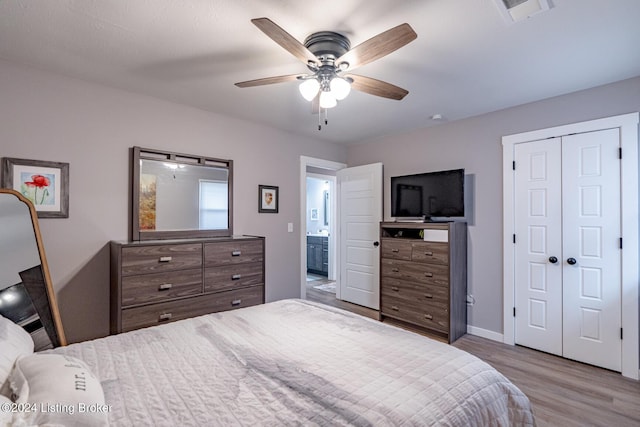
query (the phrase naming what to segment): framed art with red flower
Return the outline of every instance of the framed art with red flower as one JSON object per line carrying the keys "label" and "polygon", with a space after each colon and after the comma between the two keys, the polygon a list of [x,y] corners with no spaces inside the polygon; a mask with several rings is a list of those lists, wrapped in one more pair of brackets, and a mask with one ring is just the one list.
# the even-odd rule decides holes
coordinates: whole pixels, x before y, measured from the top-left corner
{"label": "framed art with red flower", "polygon": [[19,192],[33,203],[39,218],[67,218],[69,210],[69,164],[67,163],[11,158],[2,158],[2,187],[13,189]]}

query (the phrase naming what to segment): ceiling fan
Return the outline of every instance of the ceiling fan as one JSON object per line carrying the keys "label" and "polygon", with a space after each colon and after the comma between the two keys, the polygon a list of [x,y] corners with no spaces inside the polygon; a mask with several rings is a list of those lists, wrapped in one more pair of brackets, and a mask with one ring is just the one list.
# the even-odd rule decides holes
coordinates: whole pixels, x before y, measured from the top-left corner
{"label": "ceiling fan", "polygon": [[405,23],[390,29],[371,38],[351,49],[349,38],[341,34],[329,31],[317,32],[309,35],[302,44],[283,29],[268,18],[257,18],[250,21],[270,38],[305,64],[311,72],[307,74],[294,74],[257,79],[235,83],[236,86],[243,88],[293,81],[301,81],[299,88],[303,98],[314,102],[314,108],[326,110],[335,106],[338,100],[344,99],[352,88],[359,91],[373,95],[395,100],[401,100],[408,94],[407,90],[380,80],[350,73],[355,69],[389,54],[416,39],[417,35],[409,24]]}

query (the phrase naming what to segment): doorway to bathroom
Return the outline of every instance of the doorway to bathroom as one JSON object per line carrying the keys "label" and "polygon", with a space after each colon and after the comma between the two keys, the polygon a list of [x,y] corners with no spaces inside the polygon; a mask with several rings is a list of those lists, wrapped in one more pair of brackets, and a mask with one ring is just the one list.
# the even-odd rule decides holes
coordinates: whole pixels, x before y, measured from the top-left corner
{"label": "doorway to bathroom", "polygon": [[335,205],[336,183],[336,171],[308,167],[306,177],[306,279],[308,292],[318,292],[332,294],[325,297],[331,298],[336,296],[336,260]]}
{"label": "doorway to bathroom", "polygon": [[[382,219],[382,163],[356,166],[347,168],[345,164],[326,160],[300,156],[300,248],[301,298],[307,299],[307,261],[309,260],[313,266],[323,268],[324,254],[326,253],[326,280],[322,274],[320,280],[335,281],[335,294],[320,292],[326,295],[331,295],[335,303],[361,306],[373,310],[379,310],[379,224]],[[321,196],[318,202],[307,202],[307,176],[310,174],[320,175],[320,179],[328,181],[329,190],[325,197],[328,220],[328,231],[324,231],[322,227],[311,226],[308,235],[306,227],[307,219],[314,224],[321,224],[320,215],[326,207]],[[311,250],[312,255],[308,256],[308,244],[315,246]],[[326,236],[326,252],[324,245]]]}

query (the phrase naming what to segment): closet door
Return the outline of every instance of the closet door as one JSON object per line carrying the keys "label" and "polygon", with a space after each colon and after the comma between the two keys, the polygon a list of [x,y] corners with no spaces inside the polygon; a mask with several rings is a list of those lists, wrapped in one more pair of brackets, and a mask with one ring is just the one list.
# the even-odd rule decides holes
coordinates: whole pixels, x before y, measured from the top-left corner
{"label": "closet door", "polygon": [[619,149],[619,129],[610,129],[519,144],[515,146],[515,214],[516,236],[515,265],[516,343],[568,358],[621,372],[622,342],[620,337],[621,319],[621,260],[620,247],[621,225],[621,193]]}
{"label": "closet door", "polygon": [[515,208],[516,228],[515,273],[516,343],[522,345],[558,355],[562,355],[562,232],[561,224],[562,206],[561,179],[561,145],[558,139],[550,139],[515,145]]}
{"label": "closet door", "polygon": [[563,221],[563,353],[565,357],[621,372],[621,255],[620,251],[621,219],[619,140],[619,129],[610,129],[601,131],[571,135],[562,138],[562,199]]}

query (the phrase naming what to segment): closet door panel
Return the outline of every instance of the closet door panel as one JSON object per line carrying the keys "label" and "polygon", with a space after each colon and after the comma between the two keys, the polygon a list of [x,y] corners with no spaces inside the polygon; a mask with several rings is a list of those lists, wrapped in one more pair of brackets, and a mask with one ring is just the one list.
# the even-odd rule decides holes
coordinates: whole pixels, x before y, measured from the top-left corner
{"label": "closet door panel", "polygon": [[621,259],[620,242],[621,230],[620,207],[620,190],[619,129],[610,129],[601,131],[565,136],[562,141],[563,170],[562,174],[563,190],[563,298],[564,302],[563,323],[564,356],[617,371],[621,371],[621,342],[620,338],[621,316]]}
{"label": "closet door panel", "polygon": [[551,262],[552,256],[561,261],[562,251],[561,208],[562,204],[561,183],[561,148],[558,140],[552,139],[531,142],[515,146],[515,204],[516,232],[515,267],[516,343],[558,355],[562,355],[562,262]]}

